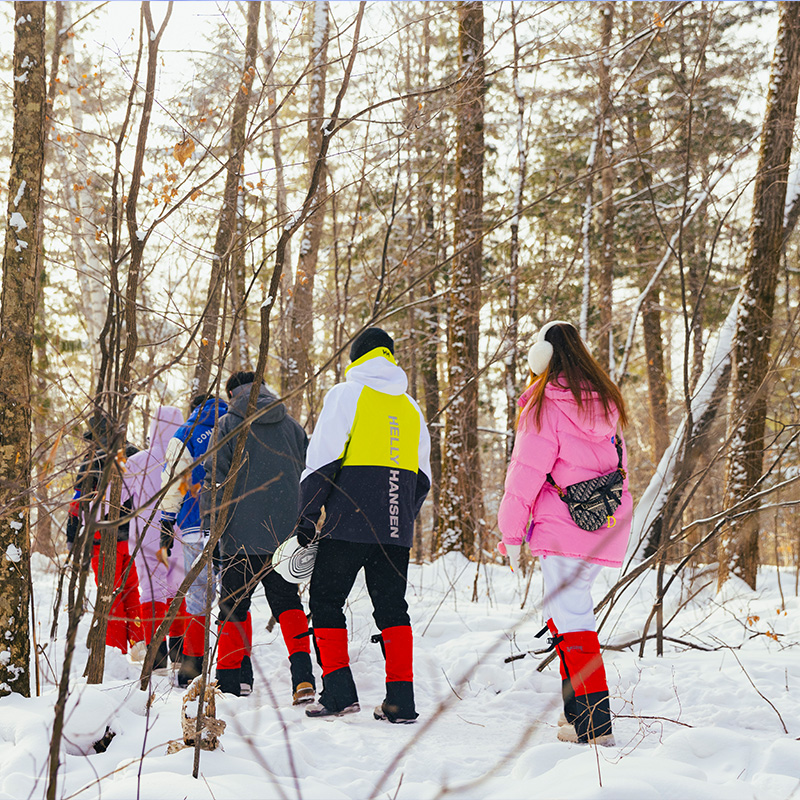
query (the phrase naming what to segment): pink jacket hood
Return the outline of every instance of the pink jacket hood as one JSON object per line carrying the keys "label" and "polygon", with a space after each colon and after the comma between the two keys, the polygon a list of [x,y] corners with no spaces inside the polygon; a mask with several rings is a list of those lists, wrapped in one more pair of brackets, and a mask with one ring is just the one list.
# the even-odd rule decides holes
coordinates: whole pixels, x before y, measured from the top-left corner
{"label": "pink jacket hood", "polygon": [[[545,387],[545,399],[539,427],[531,413],[521,419],[506,477],[504,494],[498,514],[499,526],[506,544],[518,544],[527,539],[534,554],[570,556],[609,566],[621,566],[630,531],[632,504],[626,478],[622,502],[610,526],[591,532],[580,529],[572,520],[566,505],[546,479],[548,472],[561,488],[611,472],[618,467],[618,455],[614,443],[619,415],[614,409],[607,419],[600,398],[593,392],[585,399],[581,410],[569,390],[550,383]],[[520,397],[519,406],[524,406],[531,394],[531,388]],[[623,443],[623,468],[627,468],[627,457]]]}

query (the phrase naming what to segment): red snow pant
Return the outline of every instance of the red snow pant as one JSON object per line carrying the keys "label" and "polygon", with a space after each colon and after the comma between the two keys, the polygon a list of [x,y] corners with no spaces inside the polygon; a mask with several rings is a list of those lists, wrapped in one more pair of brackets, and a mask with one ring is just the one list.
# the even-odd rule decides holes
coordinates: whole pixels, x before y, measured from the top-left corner
{"label": "red snow pant", "polygon": [[[141,612],[138,574],[130,555],[127,541],[118,541],[117,546],[114,582],[114,596],[107,625],[106,644],[118,648],[123,653],[127,653],[129,644],[144,640],[144,630],[141,620]],[[95,577],[95,581],[99,586],[99,576],[102,570],[100,559],[100,543],[95,541],[91,562]],[[124,585],[122,583],[123,576],[130,565]]]}

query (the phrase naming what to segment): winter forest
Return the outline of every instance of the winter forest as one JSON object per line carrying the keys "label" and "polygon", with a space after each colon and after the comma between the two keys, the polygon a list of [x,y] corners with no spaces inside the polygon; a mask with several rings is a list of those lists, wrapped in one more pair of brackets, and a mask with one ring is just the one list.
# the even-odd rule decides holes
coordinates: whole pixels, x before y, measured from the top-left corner
{"label": "winter forest", "polygon": [[[800,798],[800,371],[800,291],[799,2],[494,1],[36,2],[1,3],[0,179],[6,209],[0,320],[0,800],[91,798],[634,798]],[[214,531],[140,659],[105,645],[116,586],[117,531],[143,509],[122,504],[127,452],[144,449],[159,406],[177,407],[185,419],[197,394],[221,396],[232,372],[253,370],[312,439],[326,393],[345,378],[352,341],[370,326],[387,330],[431,436],[431,489],[415,524],[406,592],[413,629],[417,725],[381,725],[370,712],[341,719],[309,719],[293,705],[284,645],[261,588],[253,593],[252,695],[214,693],[215,601],[209,594],[201,675],[187,693],[156,660],[188,586],[203,569],[212,574]],[[623,394],[633,526],[623,568],[602,570],[592,595],[614,718],[614,748],[556,741],[563,680],[543,628],[541,564],[525,550],[515,572],[499,552],[498,510],[515,439],[518,399],[530,382],[527,354],[538,329],[552,319],[571,322]],[[359,578],[346,606],[352,667],[365,711],[383,697],[383,663],[367,589]],[[101,426],[108,456],[74,547],[65,537],[78,473]],[[102,560],[96,579],[87,565],[96,528]],[[252,395],[243,430],[258,419]],[[165,492],[145,498],[156,509]]]}

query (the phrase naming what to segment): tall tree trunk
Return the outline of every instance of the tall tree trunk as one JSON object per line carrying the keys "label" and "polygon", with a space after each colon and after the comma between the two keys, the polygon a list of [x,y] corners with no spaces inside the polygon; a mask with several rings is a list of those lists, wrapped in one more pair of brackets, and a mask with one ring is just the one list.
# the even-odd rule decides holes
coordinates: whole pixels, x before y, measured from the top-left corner
{"label": "tall tree trunk", "polygon": [[[137,301],[144,250],[150,233],[140,229],[137,217],[137,207],[147,142],[154,100],[160,42],[172,12],[172,2],[168,4],[164,19],[157,31],[154,25],[149,2],[142,2],[142,15],[145,21],[148,52],[146,82],[132,171],[125,207],[130,253],[125,294],[120,298],[125,337],[121,363],[101,377],[108,390],[105,394],[109,399],[108,418],[114,423],[114,431],[107,457],[110,463],[115,459],[118,447],[124,449],[129,414],[134,395],[131,385],[131,370],[138,348]],[[85,673],[89,684],[101,683],[103,679],[106,635],[108,618],[115,594],[116,550],[118,520],[122,485],[120,469],[114,469],[111,475],[108,515],[108,524],[101,524],[100,562],[102,566],[98,579],[97,599],[87,641],[89,652]],[[101,481],[97,491],[103,497],[106,485]],[[115,263],[113,269],[117,269],[119,264]]]}
{"label": "tall tree trunk", "polygon": [[[669,427],[667,409],[667,383],[665,369],[660,307],[660,291],[656,285],[643,305],[642,312],[643,339],[647,371],[651,450],[653,463],[658,463],[669,443]],[[649,101],[649,88],[647,79],[640,79],[634,84],[635,104],[629,119],[629,140],[638,158],[635,192],[639,197],[646,197],[652,178],[650,167],[650,152],[652,144],[651,125],[652,112]],[[634,239],[634,259],[642,274],[642,289],[646,283],[650,265],[656,260],[660,238],[654,226],[647,226]],[[640,200],[644,214],[645,203]]]}
{"label": "tall tree trunk", "polygon": [[[426,293],[430,299],[426,305],[422,326],[424,328],[419,347],[419,368],[424,398],[425,415],[430,425],[431,444],[432,502],[432,542],[438,535],[440,512],[441,472],[441,429],[439,417],[440,399],[440,388],[438,370],[440,311],[440,303],[434,298],[439,290],[440,272],[436,267],[440,256],[440,243],[435,224],[433,154],[430,141],[426,141],[421,158],[420,172],[427,176],[420,188],[419,213],[424,225],[424,244],[420,251],[421,269],[426,276],[424,284]],[[429,80],[431,41],[430,20],[427,14],[423,21],[421,68],[422,84],[427,87]]]}
{"label": "tall tree trunk", "polygon": [[80,293],[81,316],[85,325],[93,376],[99,367],[99,356],[97,345],[103,326],[107,294],[105,288],[107,280],[107,270],[96,250],[95,227],[91,221],[96,195],[90,184],[91,176],[83,171],[90,162],[84,127],[83,106],[85,102],[80,93],[84,82],[76,62],[72,24],[73,2],[63,2],[63,26],[69,32],[64,38],[63,49],[67,75],[70,119],[73,129],[71,135],[76,145],[73,149],[78,170],[74,175],[71,187],[67,187],[64,195],[70,210],[69,217],[71,236],[72,255],[76,264]]}
{"label": "tall tree trunk", "polygon": [[246,201],[247,193],[239,191],[235,224],[235,233],[231,246],[230,267],[228,285],[231,320],[230,325],[230,371],[248,370],[250,362],[248,329],[245,310],[246,274],[246,257],[249,226],[246,214]]}
{"label": "tall tree trunk", "polygon": [[602,133],[600,145],[601,181],[602,192],[601,209],[601,253],[598,283],[600,323],[598,341],[598,360],[612,374],[614,370],[613,326],[613,274],[615,262],[614,229],[615,206],[614,201],[614,180],[611,115],[612,107],[610,68],[610,48],[614,16],[614,2],[605,2],[601,7],[601,47],[598,71],[600,100],[599,104],[601,121],[600,126]]}
{"label": "tall tree trunk", "polygon": [[525,138],[525,98],[519,80],[520,47],[517,35],[517,21],[518,9],[512,1],[511,10],[514,56],[512,73],[514,92],[517,103],[516,130],[517,172],[514,192],[513,211],[510,228],[510,257],[508,283],[508,312],[507,353],[504,360],[506,405],[506,464],[510,461],[513,450],[517,408],[516,400],[518,393],[517,381],[518,359],[519,251],[520,250],[519,229],[523,203],[523,194],[526,177],[527,157],[527,144]]}
{"label": "tall tree trunk", "polygon": [[[731,443],[726,472],[726,506],[739,502],[752,492],[762,475],[765,426],[769,385],[769,355],[777,277],[782,247],[785,200],[800,77],[800,3],[781,2],[778,38],[773,59],[761,145],[754,189],[753,213],[745,262],[744,296],[739,315],[734,343],[730,428]],[[720,581],[726,580],[728,569],[755,588],[759,559],[759,503],[756,499],[747,509],[751,513],[731,521],[730,526],[721,540]]]}
{"label": "tall tree trunk", "polygon": [[459,26],[459,62],[462,80],[457,106],[456,194],[454,230],[454,256],[450,284],[448,338],[449,406],[447,410],[441,501],[440,540],[444,551],[457,550],[468,556],[473,556],[476,543],[480,546],[485,527],[478,436],[479,317],[480,313],[483,222],[482,212],[483,192],[485,71],[483,45],[484,18],[482,1],[458,2]]}
{"label": "tall tree trunk", "polygon": [[261,2],[247,3],[247,29],[244,64],[241,82],[235,98],[230,133],[230,148],[222,206],[214,246],[206,306],[204,312],[202,335],[192,388],[192,393],[208,391],[217,348],[220,307],[223,286],[230,266],[232,248],[234,244],[242,166],[246,144],[247,118],[258,44],[258,25]]}
{"label": "tall tree trunk", "polygon": [[[47,314],[44,302],[43,289],[47,282],[43,261],[43,248],[39,247],[36,252],[37,300],[36,306],[35,363],[34,378],[38,409],[32,411],[32,421],[34,448],[48,437],[48,423],[52,423],[48,390],[52,382],[49,370],[49,361],[47,349]],[[54,558],[56,551],[53,535],[53,524],[49,505],[49,472],[52,467],[52,459],[36,459],[34,480],[36,486],[37,510],[32,550]],[[55,31],[47,89],[46,132],[44,146],[44,162],[48,164],[50,137],[52,126],[52,111],[57,88],[56,82],[63,44],[67,37],[64,22],[64,2],[55,2]],[[45,203],[39,203],[38,229],[43,232],[43,224]]]}
{"label": "tall tree trunk", "polygon": [[45,84],[45,7],[43,2],[16,2],[14,6],[14,123],[4,251],[2,269],[2,300],[0,308],[0,510],[0,696],[15,692],[30,697],[30,567],[29,520],[31,471],[31,379],[37,282],[36,277],[37,252],[40,246],[39,207],[43,177],[46,97]]}
{"label": "tall tree trunk", "polygon": [[[298,419],[302,403],[302,394],[297,390],[310,376],[310,351],[313,335],[313,296],[318,254],[323,228],[326,193],[326,167],[323,162],[321,176],[313,202],[311,214],[305,224],[300,246],[291,306],[290,351],[285,370],[285,378],[282,392],[284,396],[295,391],[286,401],[289,412]],[[313,6],[311,54],[312,64],[309,86],[309,108],[307,132],[307,159],[310,171],[316,167],[324,136],[327,53],[329,37],[329,3],[325,0],[318,0]]]}
{"label": "tall tree trunk", "polygon": [[[279,331],[277,348],[283,377],[290,352],[290,343],[288,310],[291,306],[291,241],[286,242],[285,265],[280,277],[279,317],[278,323]],[[279,232],[287,222],[288,211],[281,140],[281,129],[277,113],[270,117],[270,126],[272,141],[272,157],[275,169],[275,200],[276,228]],[[264,57],[266,89],[268,106],[273,107],[277,102],[277,80],[274,74],[276,61],[275,52],[275,39],[273,30],[274,14],[271,1],[266,0],[265,7],[266,41]],[[285,382],[281,376],[280,385],[282,388]]]}

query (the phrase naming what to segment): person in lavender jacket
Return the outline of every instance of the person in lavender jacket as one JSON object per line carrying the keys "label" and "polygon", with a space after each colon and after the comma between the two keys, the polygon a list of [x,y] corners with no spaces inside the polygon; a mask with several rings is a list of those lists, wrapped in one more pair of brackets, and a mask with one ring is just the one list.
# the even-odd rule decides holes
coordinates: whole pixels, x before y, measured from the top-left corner
{"label": "person in lavender jacket", "polygon": [[[532,554],[539,556],[544,583],[544,612],[560,662],[564,711],[559,723],[559,740],[614,745],[607,683],[596,629],[591,588],[602,566],[620,567],[631,530],[632,506],[626,471],[621,503],[604,526],[595,531],[585,531],[574,522],[554,483],[560,488],[614,472],[620,463],[615,441],[627,419],[621,392],[591,355],[572,324],[556,320],[542,327],[529,353],[530,385],[520,398],[516,438],[498,514],[502,542],[498,548],[511,559],[512,570],[518,561],[521,544],[527,540]],[[622,446],[623,471],[627,469],[627,456]]]}
{"label": "person in lavender jacket", "polygon": [[[124,475],[122,500],[138,515],[131,521],[129,544],[131,552],[142,542],[134,558],[139,578],[145,641],[149,646],[155,630],[164,619],[168,605],[175,596],[185,573],[181,550],[165,567],[159,559],[161,510],[155,509],[154,499],[161,488],[161,475],[168,443],[183,422],[183,415],[179,409],[171,406],[160,406],[151,422],[148,448],[128,458]],[[168,663],[166,642],[162,642],[155,665],[156,670],[167,667]],[[180,649],[179,636],[169,643],[173,658],[177,659]],[[181,544],[178,540],[173,547],[180,550]],[[180,622],[170,632],[177,633]]]}

